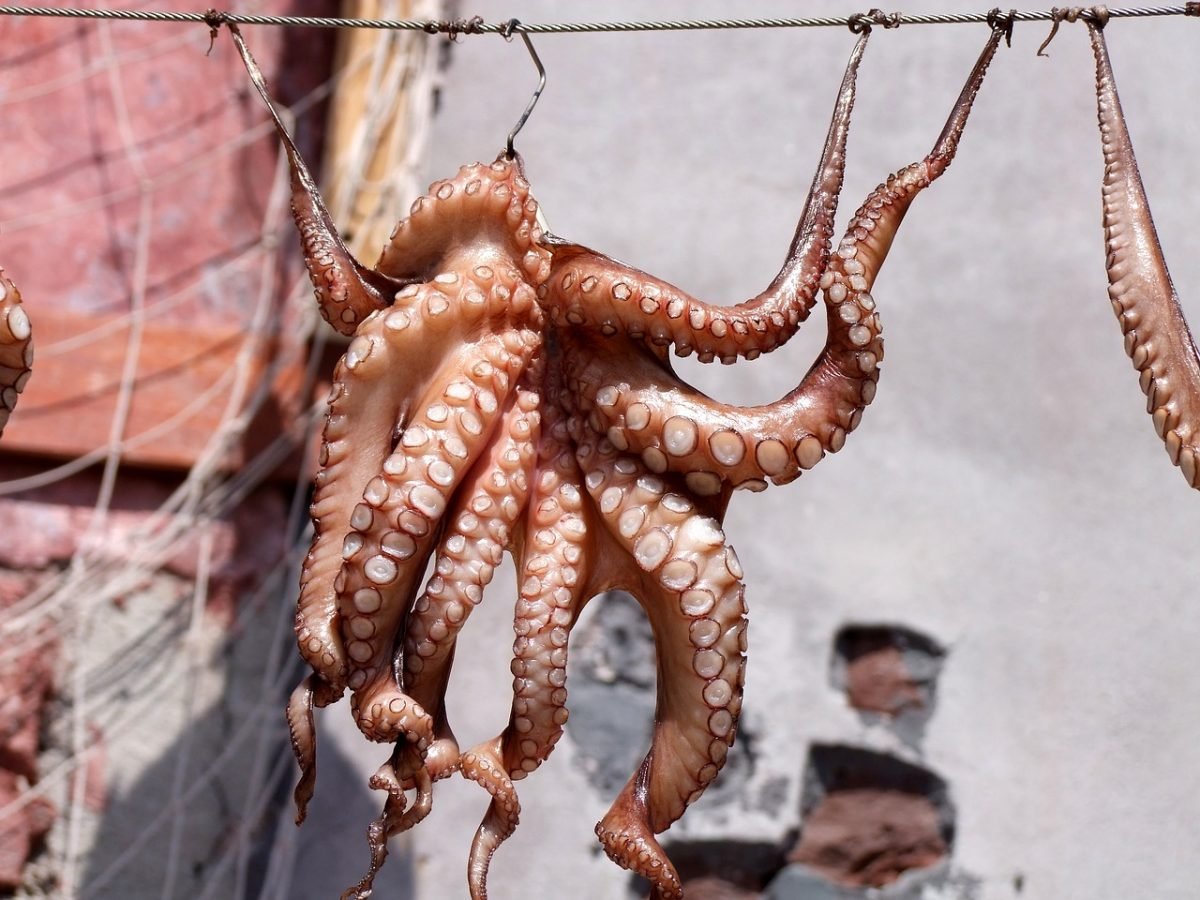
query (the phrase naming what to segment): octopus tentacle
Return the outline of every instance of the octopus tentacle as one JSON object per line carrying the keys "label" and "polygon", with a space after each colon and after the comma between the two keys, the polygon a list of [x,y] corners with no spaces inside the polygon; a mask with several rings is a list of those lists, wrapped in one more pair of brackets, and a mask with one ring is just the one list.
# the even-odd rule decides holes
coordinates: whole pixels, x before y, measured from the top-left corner
{"label": "octopus tentacle", "polygon": [[518,388],[500,426],[500,435],[462,484],[429,581],[409,618],[404,639],[404,683],[410,696],[441,720],[423,765],[435,780],[449,775],[459,764],[458,747],[444,715],[443,698],[456,640],[473,608],[480,603],[526,506],[539,422],[539,397],[534,391]]}
{"label": "octopus tentacle", "polygon": [[20,293],[13,282],[0,270],[0,433],[2,433],[21,393],[30,378],[33,359],[32,330],[29,318],[22,306]]}
{"label": "octopus tentacle", "polygon": [[[442,704],[457,635],[473,607],[480,601],[525,506],[538,431],[538,394],[519,387],[509,402],[499,429],[504,437],[493,442],[488,455],[478,459],[459,490],[457,506],[450,516],[426,591],[417,602],[406,626],[404,661],[408,721],[422,715],[436,722],[435,738],[424,755],[411,746],[398,748],[397,756],[372,779],[371,786],[390,792],[384,814],[368,835],[372,849],[372,869],[356,889],[366,888],[386,856],[386,839],[419,823],[432,808],[432,781],[448,775],[460,765],[458,750]],[[482,778],[491,763],[480,754],[467,754],[461,761],[464,772],[484,782],[497,798],[493,805],[500,816],[511,817],[515,827],[516,801],[508,777]],[[403,807],[402,790],[415,787],[417,799],[406,811]],[[422,705],[433,714],[425,715]]]}
{"label": "octopus tentacle", "polygon": [[352,705],[361,730],[374,740],[395,740],[406,721],[421,725],[418,742],[422,748],[433,738],[425,712],[411,709],[390,666],[394,638],[410,608],[416,579],[421,575],[454,489],[486,447],[499,420],[501,407],[534,348],[534,335],[514,330],[480,345],[481,351],[468,351],[463,361],[468,378],[436,391],[424,408],[424,413],[405,427],[398,446],[362,493],[363,501],[354,509],[343,553],[345,561],[335,583],[350,669],[348,684],[356,690]]}
{"label": "octopus tentacle", "polygon": [[774,404],[740,408],[718,403],[664,370],[660,361],[647,354],[623,353],[627,364],[618,371],[600,362],[598,338],[580,335],[577,340],[591,342],[587,350],[568,357],[571,384],[583,409],[594,416],[593,423],[620,449],[638,453],[650,471],[685,473],[689,488],[701,495],[716,495],[726,482],[742,488],[763,489],[767,479],[785,484],[816,464],[826,453],[841,450],[847,434],[858,426],[864,408],[874,399],[883,347],[880,322],[870,290],[911,201],[950,166],[975,97],[1001,37],[994,31],[964,87],[932,152],[879,185],[855,214],[821,281],[830,332],[821,355],[796,388]]}
{"label": "octopus tentacle", "polygon": [[729,307],[705,303],[667,283],[590,250],[571,245],[555,247],[553,272],[539,296],[553,321],[590,327],[609,337],[621,332],[636,340],[647,340],[658,345],[672,344],[681,357],[695,351],[702,363],[718,358],[729,364],[740,357],[752,359],[785,343],[811,312],[820,278],[828,262],[837,204],[843,181],[845,148],[854,101],[857,71],[869,36],[865,32],[855,45],[843,77],[821,159],[785,263],[768,288],[754,299]]}
{"label": "octopus tentacle", "polygon": [[567,647],[570,630],[587,598],[588,571],[585,551],[589,533],[580,474],[559,417],[554,415],[540,437],[537,474],[530,501],[518,571],[519,593],[514,616],[515,638],[512,665],[514,698],[509,723],[502,734],[469,750],[462,758],[462,775],[483,785],[493,798],[473,841],[468,864],[468,879],[472,900],[487,900],[486,878],[491,857],[517,826],[520,808],[513,782],[536,770],[549,755],[561,737],[568,714],[565,706]]}
{"label": "octopus tentacle", "polygon": [[313,720],[314,693],[320,680],[316,674],[310,674],[292,692],[286,710],[286,714],[293,753],[301,774],[293,793],[293,798],[296,811],[295,821],[297,825],[302,824],[307,814],[307,807],[315,791],[316,769],[316,732]]}
{"label": "octopus tentacle", "polygon": [[[727,485],[762,490],[767,475],[782,483],[820,460],[827,444],[831,450],[841,448],[851,417],[821,429],[829,413],[805,394],[812,381],[771,406],[737,408],[715,402],[677,377],[647,353],[622,353],[623,365],[618,371],[600,361],[595,338],[579,336],[575,342],[579,349],[568,357],[567,369],[581,409],[588,413],[591,427],[604,434],[617,449],[638,454],[646,468],[658,475],[668,471],[684,473],[689,490],[701,496],[717,496]],[[823,432],[824,442],[814,435]]]}
{"label": "octopus tentacle", "polygon": [[583,484],[571,444],[562,440],[561,415],[552,415],[539,449],[538,475],[529,504],[519,569],[519,594],[515,609],[512,671],[514,698],[509,725],[501,736],[504,763],[515,781],[524,778],[547,759],[560,737],[567,718],[565,681],[568,637],[585,599],[590,563],[586,552],[591,525],[584,504]]}
{"label": "octopus tentacle", "polygon": [[1200,354],[1186,322],[1162,253],[1123,114],[1102,28],[1088,19],[1087,23],[1096,62],[1096,81],[1099,123],[1105,163],[1102,197],[1110,299],[1125,336],[1125,348],[1139,374],[1156,431],[1164,441],[1172,463],[1180,467],[1190,486],[1200,489]]}
{"label": "octopus tentacle", "polygon": [[711,783],[723,765],[735,735],[745,674],[746,612],[741,566],[718,521],[700,513],[693,503],[633,457],[618,454],[606,441],[598,441],[580,424],[578,455],[589,491],[612,537],[632,556],[641,573],[632,589],[650,619],[658,653],[658,694],[653,741],[645,760],[595,830],[612,860],[650,880],[659,900],[683,896],[678,876],[654,835],[666,829]]}
{"label": "octopus tentacle", "polygon": [[[399,223],[376,268],[367,268],[352,255],[340,237],[307,166],[291,138],[268,91],[264,77],[235,25],[231,32],[252,81],[269,112],[288,159],[292,189],[292,212],[301,238],[303,254],[322,316],[340,333],[351,336],[372,312],[388,307],[398,292],[450,268],[466,254],[477,255],[488,242],[497,245],[485,254],[499,262],[514,258],[529,280],[539,284],[549,274],[549,252],[539,245],[543,234],[537,223],[537,205],[522,174],[520,160],[499,159],[489,167],[477,165],[462,168],[455,178],[433,184],[431,195],[415,200],[410,217]],[[472,267],[487,266],[485,260],[477,259]]]}
{"label": "octopus tentacle", "polygon": [[[390,310],[367,317],[335,370],[311,510],[315,535],[302,572],[295,630],[303,657],[329,684],[339,689],[344,685],[348,667],[337,625],[336,582],[347,546],[342,539],[366,487],[385,464],[397,430],[409,415],[409,398],[420,395],[428,375],[424,367],[413,365],[415,359],[441,357],[458,348],[467,329],[479,326],[512,306],[533,309],[532,291],[504,267],[483,277],[464,278],[440,276],[429,284],[404,288]],[[469,384],[455,382],[451,392],[470,400],[475,389]]]}
{"label": "octopus tentacle", "polygon": [[[300,654],[325,682],[339,691],[344,687],[348,667],[338,625],[337,597],[334,585],[342,563],[342,539],[350,525],[351,514],[367,482],[382,465],[398,421],[406,414],[401,398],[407,393],[398,367],[388,366],[389,342],[370,334],[382,324],[382,319],[367,320],[359,344],[349,349],[335,368],[319,461],[310,513],[315,533],[301,573],[295,628]],[[351,422],[361,445],[350,439]],[[390,330],[380,329],[380,337],[387,337]],[[386,376],[382,382],[365,376]]]}
{"label": "octopus tentacle", "polygon": [[404,787],[399,772],[406,767],[404,759],[415,751],[409,745],[398,745],[389,760],[383,764],[369,780],[370,789],[385,791],[387,795],[382,813],[368,828],[368,844],[371,858],[368,871],[358,883],[341,894],[341,900],[364,900],[372,895],[374,878],[385,863],[388,855],[388,838],[406,830],[426,815],[431,801],[431,780],[422,770],[417,777],[415,802],[410,808],[407,804]]}
{"label": "octopus tentacle", "polygon": [[305,162],[296,148],[268,91],[264,77],[236,27],[230,26],[231,33],[252,81],[272,117],[277,134],[285,149],[290,169],[293,217],[301,238],[303,254],[322,317],[335,329],[345,335],[353,335],[361,322],[373,312],[389,305],[394,294],[408,284],[426,279],[412,276],[400,278],[391,277],[369,269],[355,259],[343,242],[328,212]]}
{"label": "octopus tentacle", "polygon": [[478,266],[461,275],[457,270],[449,269],[433,274],[427,283],[409,286],[400,291],[383,321],[390,345],[403,354],[405,370],[416,372],[426,370],[423,361],[442,358],[479,333],[501,330],[509,319],[531,317],[535,323],[540,319],[533,292],[511,260],[497,259],[492,266]]}
{"label": "octopus tentacle", "polygon": [[461,771],[464,777],[478,783],[492,796],[488,809],[473,838],[468,857],[467,876],[471,900],[487,900],[487,879],[490,862],[496,850],[514,831],[519,821],[520,805],[513,781],[503,761],[504,753],[501,736],[473,747],[461,756]]}

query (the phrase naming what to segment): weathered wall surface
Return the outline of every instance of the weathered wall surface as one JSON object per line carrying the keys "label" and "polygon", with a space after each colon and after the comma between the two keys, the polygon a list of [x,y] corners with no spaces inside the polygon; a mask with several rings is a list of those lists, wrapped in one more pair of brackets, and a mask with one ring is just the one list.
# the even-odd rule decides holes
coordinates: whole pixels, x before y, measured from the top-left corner
{"label": "weathered wall surface", "polygon": [[[667,836],[696,899],[715,870],[751,897],[791,856],[799,861],[765,889],[773,900],[856,897],[902,868],[942,861],[883,889],[888,898],[1192,898],[1200,857],[1191,833],[1200,808],[1194,653],[1200,629],[1191,601],[1200,504],[1171,468],[1153,432],[1105,296],[1092,64],[1082,25],[1064,25],[1046,60],[1032,55],[1046,27],[1018,24],[1012,50],[1000,50],[953,169],[913,206],[876,288],[889,349],[878,397],[844,451],[793,485],[735,497],[726,527],[747,571],[751,653],[741,738],[723,777]],[[852,37],[834,30],[538,37],[550,85],[518,144],[552,230],[660,275],[709,300],[732,302],[756,293],[772,276],[792,235]],[[277,833],[246,812],[271,787],[263,772],[286,766],[280,721],[247,730],[282,706],[283,684],[262,684],[262,668],[289,614],[265,601],[233,630],[221,616],[200,617],[188,654],[152,662],[201,670],[192,692],[170,683],[159,715],[120,733],[138,751],[111,756],[97,774],[110,790],[84,839],[100,848],[78,874],[94,884],[158,815],[178,781],[227,754],[218,788],[202,784],[185,820],[168,818],[135,863],[93,891],[130,898],[197,895],[190,877],[230,896],[261,881],[264,897],[329,898],[357,879],[366,865],[365,830],[380,801],[364,785],[387,751],[360,738],[343,705],[323,712],[320,787],[304,829],[294,830],[281,795]],[[591,830],[644,749],[653,698],[652,669],[641,618],[618,598],[594,603],[572,646],[568,735],[537,775],[520,783],[523,823],[492,864],[493,897],[628,898],[632,881],[601,855]],[[1108,39],[1159,231],[1187,310],[1199,325],[1200,258],[1192,253],[1200,114],[1171,98],[1197,96],[1197,23],[1173,19],[1113,22]],[[885,174],[925,154],[987,34],[983,25],[877,31],[864,61],[850,147],[842,220]],[[497,153],[536,79],[521,47],[490,36],[463,38],[445,75],[428,174],[431,179]],[[474,784],[439,783],[434,814],[395,846],[375,891],[378,898],[463,896],[466,852],[487,800]],[[449,702],[464,743],[495,734],[508,717],[513,579],[501,574],[462,640]],[[718,398],[752,403],[781,396],[807,368],[823,338],[818,315],[787,348],[753,364],[678,368]],[[729,16],[728,3],[575,4],[481,0],[462,13],[531,20]],[[108,609],[98,641],[138,644],[133,620],[185,609],[196,572],[186,567],[147,583],[122,615]],[[4,239],[49,279],[44,293],[20,276],[31,310],[68,274],[34,258],[54,230],[40,220]],[[797,15],[795,4],[762,0],[736,14]],[[163,872],[170,844],[185,844],[192,871]],[[62,568],[72,546],[38,564],[0,560],[11,569]],[[261,753],[227,743],[233,734],[264,734]],[[803,14],[846,14],[847,3],[809,2]],[[125,290],[108,270],[97,282],[107,302]],[[113,158],[112,124],[98,128],[100,156]],[[116,258],[128,269],[133,238],[124,229]],[[255,32],[260,58],[270,58],[270,32]],[[32,168],[9,193],[33,191]],[[198,304],[183,318],[197,321],[215,308]],[[139,698],[110,697],[118,713]]]}
{"label": "weathered wall surface", "polygon": [[[955,817],[950,862],[910,896],[1002,898],[1192,898],[1200,859],[1192,828],[1200,809],[1194,654],[1200,619],[1193,608],[1200,501],[1171,467],[1152,428],[1106,297],[1099,213],[1100,161],[1090,52],[1082,25],[1064,25],[1044,60],[1033,56],[1048,27],[1018,24],[1012,50],[1001,48],[952,170],[913,206],[875,290],[889,348],[877,399],[843,452],[791,486],[735,496],[726,529],[747,570],[751,649],[744,726],[752,752],[668,833],[673,841],[726,840],[780,847],[800,825],[813,748],[863,748],[922,768],[944,782]],[[671,280],[708,300],[732,302],[758,292],[774,273],[790,239],[852,38],[837,30],[538,37],[550,84],[518,144],[552,230]],[[591,828],[616,792],[599,749],[637,759],[647,711],[646,661],[616,635],[591,644],[596,622],[635,634],[637,618],[594,604],[572,647],[570,737],[536,775],[520,784],[524,822],[493,862],[493,896],[626,898],[630,880],[598,854]],[[1165,251],[1193,322],[1200,324],[1200,259],[1193,253],[1200,115],[1176,99],[1200,92],[1197,23],[1174,19],[1113,22],[1108,33],[1114,64]],[[926,153],[987,34],[984,25],[877,30],[862,67],[841,221],[884,175]],[[437,120],[429,177],[496,154],[536,80],[521,45],[468,37],[454,48]],[[931,712],[899,729],[850,707],[833,651],[841,628],[881,622],[914,630],[944,648]],[[497,581],[459,648],[451,703],[465,742],[495,733],[507,716],[512,587]],[[410,863],[380,895],[456,896],[463,892],[466,852],[486,798],[471,784],[440,784],[434,814],[404,843]],[[840,3],[630,3],[477,2],[465,11],[491,20],[846,13],[859,8]],[[800,378],[824,336],[817,316],[791,346],[753,364],[703,368],[686,359],[680,370],[715,396],[749,403],[776,398]],[[336,866],[352,881],[364,859],[361,823],[315,813],[299,837],[310,858],[298,883]],[[775,884],[773,898],[841,896],[795,872]],[[360,784],[383,756],[351,734],[324,745],[358,755]],[[945,4],[915,2],[905,12],[944,10]],[[344,712],[333,710],[324,719],[349,729]]]}
{"label": "weathered wall surface", "polygon": [[[36,371],[0,450],[0,895],[94,897],[229,896],[258,877],[247,873],[257,837],[276,820],[277,797],[264,773],[287,747],[276,683],[291,618],[279,585],[290,581],[287,491],[255,489],[250,475],[220,499],[220,419],[234,415],[269,375],[250,378],[243,364],[302,331],[279,285],[296,274],[294,257],[280,253],[274,231],[290,225],[284,203],[270,204],[279,151],[233,52],[208,57],[205,27],[4,17],[0,22],[0,115],[8,135],[0,176],[0,260],[24,291],[35,334]],[[256,44],[281,94],[293,100],[320,85],[328,70],[314,70],[306,56],[329,57],[331,37],[313,31],[288,41],[277,31]],[[303,2],[261,4],[261,11],[327,13],[332,7]],[[125,426],[113,433],[114,401],[127,383],[132,389]],[[213,381],[186,377],[200,358],[224,360]],[[125,442],[113,455],[111,493],[100,474],[109,440]],[[183,467],[207,457],[178,503]],[[61,469],[62,456],[86,453],[94,465]],[[228,339],[215,348],[208,339],[223,328]],[[240,444],[234,425],[222,434]]]}

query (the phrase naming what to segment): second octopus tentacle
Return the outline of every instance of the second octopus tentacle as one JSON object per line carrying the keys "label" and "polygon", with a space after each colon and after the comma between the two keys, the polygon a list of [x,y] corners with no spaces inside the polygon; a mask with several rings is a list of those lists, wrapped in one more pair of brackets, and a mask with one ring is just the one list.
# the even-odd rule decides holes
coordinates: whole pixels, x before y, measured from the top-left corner
{"label": "second octopus tentacle", "polygon": [[365,486],[362,501],[353,512],[344,552],[345,562],[335,584],[350,669],[348,685],[357,692],[352,699],[361,730],[378,740],[393,740],[395,723],[385,701],[401,703],[390,665],[393,639],[406,617],[412,591],[423,569],[453,491],[475,459],[481,455],[500,416],[500,407],[532,351],[531,341],[514,332],[503,339],[497,337],[467,356],[461,369],[468,377],[454,381],[428,398],[423,413],[406,426],[395,451],[384,462],[380,474]]}
{"label": "second octopus tentacle", "polygon": [[1139,379],[1156,432],[1164,442],[1172,463],[1178,466],[1191,487],[1200,489],[1200,356],[1176,294],[1155,229],[1120,102],[1102,29],[1089,19],[1088,25],[1095,59],[1098,114],[1105,165],[1103,185],[1103,216],[1110,300],[1122,328],[1126,351],[1139,373]]}

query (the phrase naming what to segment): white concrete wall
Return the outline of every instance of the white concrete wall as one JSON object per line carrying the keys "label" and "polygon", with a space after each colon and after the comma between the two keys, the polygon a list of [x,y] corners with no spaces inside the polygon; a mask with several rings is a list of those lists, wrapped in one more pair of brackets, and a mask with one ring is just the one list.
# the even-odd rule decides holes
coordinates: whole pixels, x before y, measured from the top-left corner
{"label": "white concrete wall", "polygon": [[[894,622],[929,633],[950,648],[923,746],[924,762],[949,782],[959,817],[953,866],[982,880],[982,898],[1192,898],[1200,867],[1194,824],[1200,812],[1195,537],[1200,530],[1200,500],[1173,470],[1153,430],[1106,296],[1099,199],[1101,169],[1090,53],[1083,25],[1063,25],[1045,60],[1033,56],[1048,27],[1018,24],[1012,48],[998,53],[953,169],[913,206],[875,290],[889,349],[876,401],[843,452],[791,486],[735,496],[726,526],[746,569],[752,625],[745,719],[757,732],[759,759],[742,804],[698,803],[670,835],[776,839],[798,823],[800,778],[810,741],[846,742],[911,756],[884,728],[864,725],[828,683],[834,631],[845,622]],[[761,290],[782,260],[812,173],[852,37],[839,29],[539,37],[550,84],[517,145],[552,229],[716,301],[735,302]],[[1107,30],[1119,84],[1164,248],[1188,313],[1200,326],[1200,256],[1194,252],[1200,157],[1200,22],[1177,18],[1113,22]],[[877,29],[862,67],[841,221],[887,173],[925,155],[988,33],[985,25]],[[591,829],[610,801],[590,789],[569,738],[537,774],[520,784],[524,822],[493,863],[493,897],[622,898],[629,878],[599,855]],[[521,45],[489,37],[467,37],[454,47],[436,123],[430,179],[497,153],[536,79]],[[435,813],[409,839],[377,896],[462,896],[469,839],[486,804],[475,785],[439,784]],[[498,580],[459,648],[451,703],[462,741],[494,735],[508,717],[511,586]],[[845,14],[860,7],[844,3],[611,2],[602,5],[478,0],[463,12],[501,20]],[[746,402],[773,400],[799,380],[823,340],[819,314],[787,349],[751,364],[703,367],[685,360],[680,371],[717,397]],[[358,878],[366,819],[338,817],[336,837],[318,806],[299,840],[315,855],[295,885],[298,898],[321,872],[340,888]],[[347,733],[321,749],[359,756],[361,783],[386,754]],[[758,809],[758,791],[783,779],[788,796],[778,816]],[[322,803],[363,808],[350,779],[337,799],[323,782]],[[947,4],[904,3],[907,13],[944,10]],[[349,730],[348,715],[338,708],[323,720]]]}

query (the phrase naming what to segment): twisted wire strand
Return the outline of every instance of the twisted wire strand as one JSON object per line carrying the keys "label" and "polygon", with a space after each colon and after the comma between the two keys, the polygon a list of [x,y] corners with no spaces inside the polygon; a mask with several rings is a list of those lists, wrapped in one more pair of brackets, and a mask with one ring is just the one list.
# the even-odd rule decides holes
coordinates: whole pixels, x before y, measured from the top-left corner
{"label": "twisted wire strand", "polygon": [[[444,34],[453,39],[465,34],[499,34],[509,36],[515,31],[530,34],[691,31],[696,30],[826,27],[850,27],[865,20],[875,21],[870,15],[858,14],[848,16],[597,22],[527,23],[489,23],[480,18],[445,20],[401,20],[244,14],[211,10],[204,12],[177,12],[146,10],[0,6],[0,15],[207,24],[212,29],[224,24],[327,28],[354,28],[422,31],[432,34]],[[990,23],[992,12],[915,14],[896,13],[887,15],[888,28],[903,25],[936,25]],[[1181,5],[1160,7],[1132,7],[1107,10],[1111,19],[1168,16],[1200,16],[1200,1]],[[1014,22],[1052,22],[1062,17],[1062,10],[1054,9],[1041,11],[1014,11],[1004,16]],[[1081,8],[1077,16],[1086,19],[1095,17],[1090,8]]]}

